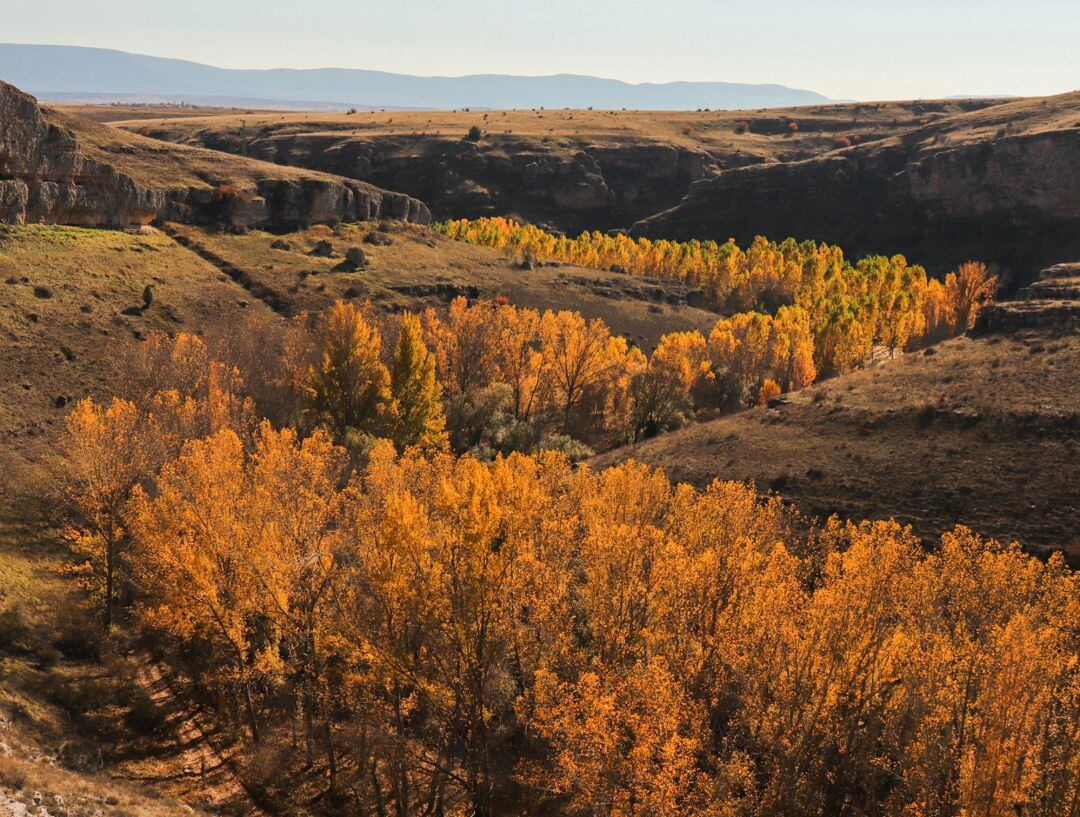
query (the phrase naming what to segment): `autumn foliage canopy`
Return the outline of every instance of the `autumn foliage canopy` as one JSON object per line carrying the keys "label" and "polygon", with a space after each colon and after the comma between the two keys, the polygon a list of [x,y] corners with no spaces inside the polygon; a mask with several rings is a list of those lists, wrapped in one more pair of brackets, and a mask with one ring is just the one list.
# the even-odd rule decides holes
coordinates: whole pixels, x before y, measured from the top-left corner
{"label": "autumn foliage canopy", "polygon": [[893,522],[811,524],[791,508],[742,484],[716,482],[701,492],[633,462],[600,473],[574,466],[565,453],[541,448],[483,459],[449,451],[442,407],[497,388],[512,421],[545,411],[554,425],[577,421],[636,379],[641,396],[603,409],[602,418],[642,412],[660,422],[721,355],[733,384],[764,367],[763,397],[808,374],[805,328],[793,314],[739,319],[710,336],[670,335],[649,358],[579,316],[461,302],[445,314],[403,319],[387,368],[370,321],[348,304],[275,340],[255,326],[263,349],[291,350],[286,363],[248,354],[236,338],[153,337],[139,347],[126,397],[104,406],[81,402],[68,420],[71,497],[82,523],[76,538],[132,603],[126,612],[194,682],[224,721],[240,725],[262,762],[276,758],[258,783],[288,802],[288,780],[317,778],[330,794],[322,807],[348,814],[496,815],[553,813],[613,817],[841,815],[1047,817],[1075,814],[1080,791],[1080,582],[1058,556],[1045,562],[957,527],[930,550]]}

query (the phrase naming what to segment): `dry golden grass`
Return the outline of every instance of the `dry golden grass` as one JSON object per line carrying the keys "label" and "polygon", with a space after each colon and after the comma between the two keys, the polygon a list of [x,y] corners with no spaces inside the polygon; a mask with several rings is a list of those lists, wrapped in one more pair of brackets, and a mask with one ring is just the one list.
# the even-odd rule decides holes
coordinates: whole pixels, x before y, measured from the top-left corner
{"label": "dry golden grass", "polygon": [[201,116],[228,115],[233,116],[258,114],[267,116],[278,112],[270,109],[227,108],[212,106],[181,106],[165,104],[159,105],[119,104],[87,104],[62,104],[51,106],[67,114],[101,122],[110,122],[122,120],[156,119]]}
{"label": "dry golden grass", "polygon": [[[124,660],[112,657],[101,663],[62,660],[45,668],[37,658],[0,656],[0,814],[19,813],[23,805],[32,814],[45,814],[90,817],[94,815],[126,815],[130,817],[169,817],[204,813],[197,807],[202,799],[197,785],[177,762],[180,750],[170,744],[166,734],[137,738],[127,725],[129,705],[139,693]],[[124,754],[136,752],[147,758],[137,770],[117,760]]]}
{"label": "dry golden grass", "polygon": [[[64,415],[63,407],[83,396],[106,397],[119,377],[116,350],[139,334],[154,330],[203,329],[240,315],[249,296],[218,270],[163,235],[141,235],[122,231],[40,226],[0,228],[0,283],[5,293],[0,302],[0,331],[7,353],[0,360],[0,437],[7,455],[41,463],[39,439],[52,439]],[[140,307],[146,284],[153,286],[153,306],[140,314],[123,314],[124,310]]]}
{"label": "dry golden grass", "polygon": [[507,137],[551,140],[569,145],[591,142],[634,144],[662,143],[703,150],[719,158],[740,156],[742,162],[792,160],[835,148],[834,140],[840,135],[867,140],[879,139],[915,129],[941,117],[992,104],[984,100],[947,100],[926,102],[893,102],[811,106],[791,108],[696,112],[581,110],[455,111],[362,111],[355,114],[320,113],[212,111],[199,116],[182,116],[183,109],[163,111],[158,120],[140,115],[126,119],[122,109],[112,119],[86,105],[74,109],[133,132],[184,142],[193,141],[199,132],[246,134],[250,136],[266,131],[279,135],[352,135],[360,139],[424,135],[462,140],[472,126],[480,127],[489,141]]}
{"label": "dry golden grass", "polygon": [[159,796],[140,787],[103,775],[71,772],[46,760],[22,760],[0,753],[0,814],[15,814],[20,805],[28,809],[27,814],[44,814],[39,810],[42,806],[52,815],[64,814],[70,817],[176,817],[182,814],[186,817],[206,813],[172,798]]}
{"label": "dry golden grass", "polygon": [[[673,294],[679,289],[670,285],[647,285],[638,277],[565,265],[541,265],[525,270],[515,260],[491,250],[451,240],[425,227],[403,224],[384,225],[392,242],[389,246],[373,246],[362,241],[378,225],[362,224],[333,227],[321,226],[281,236],[255,231],[237,235],[172,224],[170,229],[240,270],[264,296],[281,305],[286,313],[322,310],[339,298],[368,300],[385,312],[445,307],[456,291],[490,299],[505,297],[516,305],[545,310],[573,309],[590,318],[600,317],[616,332],[649,349],[667,332],[692,329],[709,330],[719,317],[716,313],[655,297],[657,290]],[[368,268],[354,272],[335,271],[348,247],[361,246],[368,259]],[[330,240],[337,254],[331,259],[310,256],[317,241]],[[292,245],[290,250],[274,249],[271,244],[282,239]]]}

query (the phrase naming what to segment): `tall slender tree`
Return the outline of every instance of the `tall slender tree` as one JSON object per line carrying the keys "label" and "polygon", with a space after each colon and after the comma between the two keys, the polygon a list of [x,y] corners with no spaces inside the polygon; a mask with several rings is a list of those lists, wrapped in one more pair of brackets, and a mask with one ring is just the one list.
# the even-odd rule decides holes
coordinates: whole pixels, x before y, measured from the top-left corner
{"label": "tall slender tree", "polygon": [[390,369],[390,390],[392,397],[390,413],[390,435],[399,451],[415,445],[429,450],[444,449],[447,445],[446,419],[441,400],[441,389],[436,379],[435,357],[424,345],[420,321],[417,316],[408,313],[403,316],[400,334]]}
{"label": "tall slender tree", "polygon": [[342,440],[350,429],[365,432],[377,431],[390,401],[390,375],[380,358],[381,338],[377,330],[369,324],[355,304],[338,301],[327,313],[322,328],[322,361],[310,371],[308,384],[309,412],[317,421],[326,423],[337,439]]}

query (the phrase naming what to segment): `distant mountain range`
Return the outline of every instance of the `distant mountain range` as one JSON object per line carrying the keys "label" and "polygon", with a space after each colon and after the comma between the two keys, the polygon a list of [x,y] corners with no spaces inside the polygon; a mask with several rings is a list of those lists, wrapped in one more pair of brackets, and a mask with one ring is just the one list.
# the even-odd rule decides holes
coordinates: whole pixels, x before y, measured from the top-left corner
{"label": "distant mountain range", "polygon": [[186,102],[235,106],[293,108],[382,107],[452,109],[467,107],[504,109],[547,107],[672,110],[783,107],[833,102],[817,92],[776,85],[711,82],[679,82],[659,84],[631,84],[615,80],[569,74],[539,77],[499,75],[478,75],[459,77],[424,77],[354,69],[224,69],[188,61],[147,56],[106,49],[69,46],[0,44],[0,78],[50,102]]}

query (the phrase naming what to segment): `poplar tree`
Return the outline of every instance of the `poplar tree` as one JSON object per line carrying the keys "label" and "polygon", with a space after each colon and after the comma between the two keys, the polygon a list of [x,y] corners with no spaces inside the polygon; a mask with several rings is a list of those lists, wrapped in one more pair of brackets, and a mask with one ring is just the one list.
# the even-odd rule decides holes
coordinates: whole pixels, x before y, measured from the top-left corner
{"label": "poplar tree", "polygon": [[420,319],[412,314],[405,314],[403,318],[398,342],[391,365],[390,376],[390,389],[393,400],[391,408],[391,437],[399,450],[414,446],[434,450],[446,449],[448,439],[445,415],[441,401],[441,390],[436,379],[434,356],[423,343]]}
{"label": "poplar tree", "polygon": [[342,440],[350,429],[371,433],[377,431],[390,402],[390,375],[380,359],[381,338],[377,330],[368,323],[356,305],[339,301],[328,311],[323,327],[321,362],[311,370],[307,389],[310,414],[321,422],[325,422],[338,440]]}

